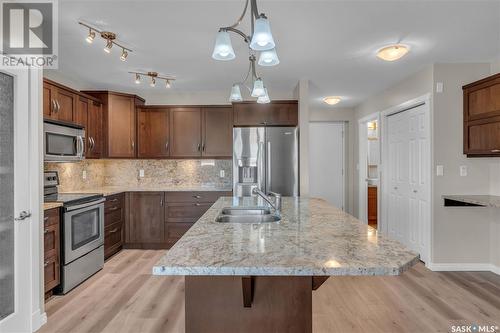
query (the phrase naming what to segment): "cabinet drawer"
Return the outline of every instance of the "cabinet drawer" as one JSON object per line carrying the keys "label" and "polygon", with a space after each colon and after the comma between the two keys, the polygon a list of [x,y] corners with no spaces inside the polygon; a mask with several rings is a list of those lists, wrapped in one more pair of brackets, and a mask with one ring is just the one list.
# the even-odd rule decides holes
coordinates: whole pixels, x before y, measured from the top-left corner
{"label": "cabinet drawer", "polygon": [[105,260],[106,259],[113,254],[119,251],[123,244],[123,224],[120,222],[111,225],[105,228],[104,249]]}
{"label": "cabinet drawer", "polygon": [[110,210],[116,210],[116,207],[123,208],[124,204],[124,193],[108,196],[106,198],[105,205],[105,209],[107,213]]}
{"label": "cabinet drawer", "polygon": [[53,208],[44,211],[44,226],[54,225],[55,224],[59,225],[59,208]]}
{"label": "cabinet drawer", "polygon": [[44,263],[44,291],[47,292],[59,285],[60,281],[60,273],[59,262],[56,256],[51,256],[53,257],[45,258]]}
{"label": "cabinet drawer", "polygon": [[53,257],[59,258],[59,224],[53,224],[44,227],[44,258]]}
{"label": "cabinet drawer", "polygon": [[207,202],[213,202],[217,201],[219,197],[224,196],[231,196],[232,194],[231,192],[213,191],[201,191],[197,192],[166,192],[166,202]]}
{"label": "cabinet drawer", "polygon": [[165,237],[166,241],[172,245],[182,237],[189,229],[193,224],[194,223],[166,223],[165,228]]}
{"label": "cabinet drawer", "polygon": [[119,207],[116,207],[116,209],[112,207],[111,206],[110,210],[105,212],[105,217],[104,221],[105,227],[109,226],[112,224],[123,221],[123,209]]}
{"label": "cabinet drawer", "polygon": [[185,203],[167,203],[165,211],[165,218],[166,222],[178,223],[179,222],[187,222],[194,223],[210,208],[213,203],[192,203],[189,202]]}

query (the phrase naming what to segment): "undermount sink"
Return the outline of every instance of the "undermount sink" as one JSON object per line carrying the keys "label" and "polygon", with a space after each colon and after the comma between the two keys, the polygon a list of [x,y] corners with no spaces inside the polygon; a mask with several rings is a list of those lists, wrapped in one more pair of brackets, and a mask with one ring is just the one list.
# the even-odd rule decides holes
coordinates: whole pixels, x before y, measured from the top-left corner
{"label": "undermount sink", "polygon": [[271,214],[271,210],[266,207],[227,207],[222,209],[221,213],[216,217],[215,221],[222,223],[262,223],[277,222],[281,220],[280,216],[275,214]]}

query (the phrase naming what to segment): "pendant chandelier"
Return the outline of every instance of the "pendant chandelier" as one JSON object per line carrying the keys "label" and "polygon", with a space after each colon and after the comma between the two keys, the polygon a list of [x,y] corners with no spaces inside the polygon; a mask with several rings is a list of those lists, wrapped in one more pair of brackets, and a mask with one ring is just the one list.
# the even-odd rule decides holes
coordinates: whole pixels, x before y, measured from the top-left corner
{"label": "pendant chandelier", "polygon": [[[220,28],[217,34],[214,49],[212,55],[212,59],[224,61],[233,60],[236,56],[231,43],[230,32],[240,36],[248,45],[250,54],[249,59],[250,63],[248,71],[245,78],[240,82],[234,83],[231,90],[230,102],[242,101],[241,86],[246,87],[251,93],[251,97],[257,97],[257,103],[269,103],[270,99],[263,81],[261,77],[257,75],[255,67],[256,57],[257,52],[260,52],[259,56],[258,65],[263,66],[274,66],[279,64],[279,59],[275,48],[275,44],[267,17],[264,13],[259,13],[257,7],[257,0],[246,0],[244,8],[242,13],[238,20],[233,25]],[[251,35],[248,35],[237,28],[243,20],[246,14],[250,2]],[[246,82],[250,77],[252,89],[246,86]]]}

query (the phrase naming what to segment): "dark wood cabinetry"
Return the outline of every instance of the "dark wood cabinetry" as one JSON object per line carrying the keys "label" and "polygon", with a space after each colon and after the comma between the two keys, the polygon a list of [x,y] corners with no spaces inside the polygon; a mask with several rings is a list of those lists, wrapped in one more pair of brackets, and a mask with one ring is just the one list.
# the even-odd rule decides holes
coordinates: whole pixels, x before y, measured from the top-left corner
{"label": "dark wood cabinetry", "polygon": [[225,157],[232,158],[232,145],[233,139],[232,135],[233,123],[233,112],[232,107],[204,107],[202,110],[202,156],[207,157]]}
{"label": "dark wood cabinetry", "polygon": [[165,209],[165,240],[168,247],[172,247],[206,211],[222,196],[231,196],[232,192],[221,192],[215,191],[213,192],[166,192],[165,195],[166,202]]}
{"label": "dark wood cabinetry", "polygon": [[43,85],[43,114],[45,118],[47,118],[69,122],[73,122],[74,120],[77,104],[78,96],[77,92],[67,88],[52,81],[45,79]]}
{"label": "dark wood cabinetry", "polygon": [[500,73],[467,85],[463,87],[464,117],[464,148],[464,153],[469,157],[494,156],[500,156]]}
{"label": "dark wood cabinetry", "polygon": [[44,210],[44,290],[46,295],[50,295],[52,289],[60,284],[60,219],[59,208],[54,208],[49,210]]}
{"label": "dark wood cabinetry", "polygon": [[87,149],[86,158],[102,158],[103,137],[102,122],[103,117],[102,104],[99,102],[93,100],[89,100],[88,117],[87,125],[86,129],[87,143]]}
{"label": "dark wood cabinetry", "polygon": [[102,101],[103,124],[102,128],[103,134],[103,149],[105,157],[112,158],[132,158],[136,157],[136,108],[144,104],[144,100],[138,96],[134,95],[105,91],[84,91],[88,94],[97,98]]}
{"label": "dark wood cabinetry", "polygon": [[170,148],[169,125],[170,121],[168,108],[139,108],[137,114],[138,140],[138,147],[137,156],[140,158],[164,158],[169,156]]}
{"label": "dark wood cabinetry", "polygon": [[170,141],[171,149],[170,151],[172,156],[184,158],[189,157],[200,157],[201,155],[202,144],[201,139],[201,108],[197,107],[174,107],[170,109]]}
{"label": "dark wood cabinetry", "polygon": [[234,116],[234,126],[261,126],[265,124],[269,126],[298,126],[298,105],[297,101],[274,101],[267,104],[260,104],[253,102],[239,102],[233,104]]}
{"label": "dark wood cabinetry", "polygon": [[124,229],[125,207],[125,193],[117,194],[106,197],[105,206],[105,217],[104,221],[105,225],[104,238],[104,255],[106,259],[121,250],[124,242]]}
{"label": "dark wood cabinetry", "polygon": [[367,201],[368,205],[367,209],[368,215],[368,224],[373,227],[377,228],[378,206],[377,195],[378,195],[377,191],[378,191],[376,186],[368,186],[368,199]]}
{"label": "dark wood cabinetry", "polygon": [[164,192],[128,192],[128,198],[129,212],[126,235],[127,246],[135,248],[161,248],[164,243]]}

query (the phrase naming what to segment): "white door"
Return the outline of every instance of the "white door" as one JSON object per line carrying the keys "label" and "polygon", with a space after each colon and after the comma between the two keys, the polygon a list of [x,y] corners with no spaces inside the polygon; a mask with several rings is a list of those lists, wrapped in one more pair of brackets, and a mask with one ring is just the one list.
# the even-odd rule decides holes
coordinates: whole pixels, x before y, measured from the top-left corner
{"label": "white door", "polygon": [[30,314],[31,298],[30,271],[31,267],[30,244],[30,212],[28,155],[29,149],[29,104],[29,83],[28,70],[24,69],[6,70],[0,69],[0,332],[26,332],[30,330],[31,319]]}
{"label": "white door", "polygon": [[389,236],[399,241],[420,254],[423,261],[427,261],[429,244],[428,238],[430,222],[430,150],[429,111],[428,104],[424,104],[406,111],[387,116],[387,166],[384,173],[388,180],[386,189],[387,205],[384,210],[387,221],[387,229]]}
{"label": "white door", "polygon": [[344,147],[344,123],[338,122],[311,122],[309,132],[309,166],[310,196],[324,199],[331,204],[343,210],[344,208]]}

